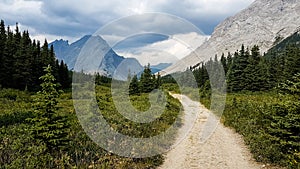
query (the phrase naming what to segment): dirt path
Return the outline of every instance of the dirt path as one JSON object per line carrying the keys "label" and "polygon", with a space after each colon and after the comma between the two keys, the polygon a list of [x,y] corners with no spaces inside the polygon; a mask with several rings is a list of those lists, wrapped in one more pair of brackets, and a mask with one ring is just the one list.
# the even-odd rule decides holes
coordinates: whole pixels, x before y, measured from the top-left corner
{"label": "dirt path", "polygon": [[[191,121],[195,121],[194,125],[186,137],[176,146],[165,155],[166,159],[163,165],[158,168],[161,169],[253,169],[266,168],[264,165],[256,163],[251,157],[249,151],[244,144],[243,140],[240,136],[230,129],[223,126],[221,123],[217,125],[212,135],[204,142],[199,139],[204,135],[201,135],[202,130],[207,124],[205,123],[218,123],[217,118],[207,109],[197,102],[191,100],[185,96],[173,94],[173,97],[178,98],[181,102],[184,108],[185,115],[183,121],[184,125],[183,128],[191,125]],[[186,131],[180,129],[178,138],[187,133]],[[196,119],[188,119],[194,117],[189,115],[193,113],[198,113]]]}

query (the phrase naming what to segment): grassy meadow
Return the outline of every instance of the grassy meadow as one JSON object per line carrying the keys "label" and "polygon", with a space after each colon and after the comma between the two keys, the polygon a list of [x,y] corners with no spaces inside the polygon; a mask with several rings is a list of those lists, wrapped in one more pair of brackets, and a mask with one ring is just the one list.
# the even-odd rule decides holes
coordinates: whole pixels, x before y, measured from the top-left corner
{"label": "grassy meadow", "polygon": [[[89,138],[82,128],[78,120],[74,110],[71,92],[67,91],[61,94],[58,100],[58,114],[67,118],[68,128],[68,143],[59,149],[50,152],[42,141],[35,139],[32,134],[32,124],[28,119],[34,118],[34,99],[37,94],[28,92],[11,89],[0,89],[0,96],[0,168],[92,168],[154,168],[162,163],[163,159],[162,155],[158,155],[146,158],[127,158],[118,156],[108,152],[100,147]],[[103,116],[104,116],[113,128],[119,132],[133,136],[140,137],[145,137],[154,136],[162,132],[172,124],[180,112],[181,106],[179,101],[167,95],[167,107],[160,119],[156,120],[151,123],[144,126],[140,124],[131,122],[120,115],[116,110],[113,103],[109,87],[101,86],[96,86],[96,97]],[[150,107],[147,94],[142,94],[131,97],[131,102],[137,109],[145,111]],[[167,141],[171,144],[170,140]]]}

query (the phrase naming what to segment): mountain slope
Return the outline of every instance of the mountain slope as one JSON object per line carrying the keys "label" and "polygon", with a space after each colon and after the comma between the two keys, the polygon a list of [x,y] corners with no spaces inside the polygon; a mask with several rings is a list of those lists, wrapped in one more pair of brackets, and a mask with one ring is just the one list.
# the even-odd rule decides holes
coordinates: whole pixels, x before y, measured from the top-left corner
{"label": "mountain slope", "polygon": [[[133,58],[125,58],[116,54],[107,43],[106,41],[99,36],[86,35],[77,41],[71,44],[68,44],[68,41],[60,40],[56,40],[48,45],[53,45],[55,52],[57,58],[64,61],[70,69],[73,69],[80,53],[85,44],[90,46],[87,47],[93,52],[97,52],[95,54],[100,56],[91,59],[98,59],[102,62],[99,64],[98,71],[101,75],[113,76],[116,70],[122,62],[122,72],[120,68],[118,72],[123,74],[115,77],[123,77],[123,76],[127,78],[129,72],[134,72],[143,68],[137,60]],[[91,60],[88,64],[93,64],[97,62],[95,60]],[[123,80],[125,78],[119,78],[119,80]],[[92,70],[95,71],[97,70]]]}
{"label": "mountain slope", "polygon": [[68,66],[71,70],[74,67],[77,57],[81,49],[87,41],[91,36],[90,35],[86,35],[77,41],[71,44],[68,43],[68,41],[62,39],[60,40],[56,40],[50,43],[49,46],[53,45],[53,46],[55,50],[56,57],[60,60],[63,60]]}
{"label": "mountain slope", "polygon": [[283,40],[282,41],[271,48],[270,48],[266,54],[267,55],[272,55],[274,53],[278,54],[284,52],[285,49],[289,46],[299,46],[300,48],[300,30],[296,32],[290,36]]}
{"label": "mountain slope", "polygon": [[287,37],[296,31],[300,25],[300,0],[257,0],[250,5],[250,6],[234,16],[228,18],[216,27],[210,39],[185,58],[166,69],[165,71],[169,73],[185,70],[187,67],[195,65],[195,64],[213,57],[217,54],[219,57],[223,53],[231,52],[232,53],[236,51],[243,44],[247,47],[251,47],[254,45],[259,45],[261,52],[265,52],[272,47],[275,42]]}

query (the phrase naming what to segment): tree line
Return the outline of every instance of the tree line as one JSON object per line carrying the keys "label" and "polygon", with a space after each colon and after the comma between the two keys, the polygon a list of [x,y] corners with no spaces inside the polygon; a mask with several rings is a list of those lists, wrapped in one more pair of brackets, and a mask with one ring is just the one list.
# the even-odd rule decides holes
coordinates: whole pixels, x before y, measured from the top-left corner
{"label": "tree line", "polygon": [[134,74],[132,78],[129,74],[128,81],[130,81],[129,89],[129,93],[130,95],[134,95],[142,93],[148,93],[155,89],[158,89],[161,84],[161,77],[159,73],[157,76],[151,72],[150,64],[148,64],[148,65],[144,67],[144,69],[139,78],[137,74]]}
{"label": "tree line", "polygon": [[56,59],[53,46],[49,48],[47,40],[44,41],[43,45],[41,45],[40,41],[33,40],[31,39],[28,31],[20,31],[17,23],[14,31],[8,26],[6,27],[4,22],[5,21],[1,20],[0,25],[0,83],[1,87],[6,88],[13,88],[23,90],[36,91],[40,89],[41,80],[39,79],[43,74],[44,67],[50,65],[53,69],[53,74],[57,80],[57,83],[60,83],[61,88],[69,88],[71,83],[69,71],[67,66],[62,60],[60,62]]}
{"label": "tree line", "polygon": [[[179,74],[174,74],[174,76],[179,76],[178,80],[185,82],[186,85],[193,84],[187,82],[194,80],[186,74],[191,70],[200,90],[206,90],[217,86],[210,86],[212,81],[222,83],[222,79],[217,79],[224,75],[226,79],[227,89],[228,92],[250,91],[267,91],[276,88],[279,84],[291,79],[296,74],[300,72],[300,48],[295,41],[300,39],[299,33],[295,33],[294,35],[288,38],[295,40],[293,42],[289,41],[278,44],[262,55],[258,46],[256,45],[249,49],[242,45],[240,49],[235,52],[234,54],[228,53],[226,58],[224,53],[219,60],[217,56],[204,63],[202,62],[188,68],[187,71]],[[175,83],[169,77],[163,77],[163,81]],[[223,71],[219,70],[223,68]]]}

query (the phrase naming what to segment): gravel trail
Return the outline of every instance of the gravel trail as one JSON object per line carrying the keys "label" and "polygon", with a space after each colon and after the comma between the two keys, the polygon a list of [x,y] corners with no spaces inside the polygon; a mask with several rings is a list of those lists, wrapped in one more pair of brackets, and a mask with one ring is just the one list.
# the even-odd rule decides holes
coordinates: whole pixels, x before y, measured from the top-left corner
{"label": "gravel trail", "polygon": [[[182,104],[184,109],[183,130],[179,130],[178,135],[178,139],[183,138],[179,144],[165,154],[165,162],[158,169],[251,169],[270,168],[254,161],[249,151],[245,145],[241,136],[230,129],[224,126],[220,123],[217,125],[211,125],[216,127],[214,131],[205,141],[201,141],[200,137],[203,137],[203,128],[208,125],[207,123],[215,124],[220,121],[207,109],[199,103],[194,101],[183,95],[172,94],[174,97],[179,99]],[[191,127],[191,131],[187,133],[186,129]],[[193,113],[197,114],[196,118],[192,115]]]}

